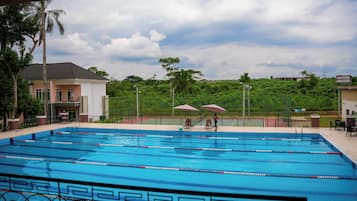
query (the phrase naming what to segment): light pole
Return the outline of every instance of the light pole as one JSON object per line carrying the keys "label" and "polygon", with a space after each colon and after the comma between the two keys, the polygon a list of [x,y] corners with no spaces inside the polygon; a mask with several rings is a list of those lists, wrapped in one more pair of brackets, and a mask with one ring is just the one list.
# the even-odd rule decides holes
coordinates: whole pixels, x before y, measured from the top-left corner
{"label": "light pole", "polygon": [[137,85],[134,85],[134,86],[136,89],[136,122],[138,125],[139,121],[139,90]]}
{"label": "light pole", "polygon": [[172,116],[174,116],[174,112],[175,100],[174,102],[175,98],[175,89],[173,86],[172,91]]}
{"label": "light pole", "polygon": [[247,89],[247,94],[248,100],[247,104],[248,108],[248,116],[250,116],[250,93],[249,93],[251,88],[253,88],[250,85],[242,82],[239,83],[242,84],[243,88],[243,96],[242,105],[243,109],[242,113],[243,117],[243,123],[244,127],[245,125],[246,108],[246,91]]}
{"label": "light pole", "polygon": [[239,83],[242,84],[243,88],[243,92],[242,107],[242,111],[243,121],[243,125],[245,125],[245,92],[246,84],[242,82]]}
{"label": "light pole", "polygon": [[248,117],[250,117],[250,89],[253,87],[248,84],[246,85],[248,90],[247,91],[248,103],[247,101],[248,107]]}

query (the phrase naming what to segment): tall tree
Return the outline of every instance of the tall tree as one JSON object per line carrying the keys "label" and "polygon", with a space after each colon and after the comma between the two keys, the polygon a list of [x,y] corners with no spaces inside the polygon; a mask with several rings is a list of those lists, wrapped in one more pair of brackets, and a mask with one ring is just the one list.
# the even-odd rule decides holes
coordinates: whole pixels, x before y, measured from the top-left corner
{"label": "tall tree", "polygon": [[126,81],[132,83],[139,83],[144,81],[144,79],[142,77],[133,75],[130,75],[126,77],[123,81]]}
{"label": "tall tree", "polygon": [[100,70],[95,66],[91,66],[93,67],[89,67],[88,70],[100,76],[105,77],[109,76],[109,75],[106,71],[102,70]]}
{"label": "tall tree", "polygon": [[42,48],[43,65],[42,70],[43,74],[44,92],[44,115],[47,116],[48,112],[48,99],[47,95],[48,87],[47,68],[46,41],[46,33],[53,33],[55,24],[57,26],[60,34],[63,35],[65,30],[63,25],[59,19],[60,15],[65,14],[65,11],[60,9],[52,10],[48,10],[48,6],[53,0],[40,0],[40,2],[36,2],[32,3],[32,11],[29,17],[35,20],[39,26],[40,29],[37,35],[37,39],[33,37],[33,41],[36,42],[37,40],[39,47],[42,43]]}
{"label": "tall tree", "polygon": [[178,57],[169,57],[165,58],[160,58],[159,61],[164,69],[168,72],[167,73],[166,75],[170,81],[171,88],[176,90],[176,92],[183,93],[187,92],[195,81],[201,79],[202,75],[203,76],[201,72],[196,70],[190,69],[180,69],[176,66],[179,64],[180,60]]}
{"label": "tall tree", "polygon": [[17,111],[16,111],[18,107],[18,83],[19,77],[23,69],[27,66],[28,66],[32,59],[32,55],[28,53],[25,53],[25,49],[23,46],[19,51],[19,53],[9,48],[8,48],[1,52],[1,66],[7,69],[8,72],[10,72],[10,75],[13,82],[13,101],[14,99],[13,106],[13,111],[11,112],[11,116],[15,116]]}
{"label": "tall tree", "polygon": [[306,70],[304,70],[299,73],[304,77],[300,80],[300,88],[304,88],[311,89],[315,87],[315,85],[316,87],[319,81],[319,79],[314,73],[310,73]]}
{"label": "tall tree", "polygon": [[160,58],[159,61],[164,69],[168,72],[179,70],[178,69],[176,65],[180,63],[180,61],[179,57],[169,57],[165,58]]}
{"label": "tall tree", "polygon": [[241,76],[239,80],[240,82],[248,84],[249,83],[251,79],[248,74],[249,73],[245,73],[242,75]]}
{"label": "tall tree", "polygon": [[191,69],[186,69],[188,70],[182,69],[178,69],[180,70],[172,71],[167,74],[170,80],[172,80],[173,86],[174,87],[176,92],[187,93],[189,92],[189,90],[194,83],[202,77],[202,73],[199,71]]}
{"label": "tall tree", "polygon": [[17,5],[12,5],[0,7],[0,40],[1,44],[0,53],[0,58],[1,66],[2,70],[7,72],[6,75],[8,75],[10,80],[12,80],[13,86],[12,85],[13,93],[12,92],[13,100],[12,107],[10,116],[15,116],[17,111],[18,103],[18,83],[19,77],[23,69],[28,65],[32,58],[31,54],[34,49],[35,44],[30,48],[26,52],[25,43],[26,37],[35,35],[38,30],[38,27],[32,18],[27,17],[29,9],[29,4],[15,4]]}

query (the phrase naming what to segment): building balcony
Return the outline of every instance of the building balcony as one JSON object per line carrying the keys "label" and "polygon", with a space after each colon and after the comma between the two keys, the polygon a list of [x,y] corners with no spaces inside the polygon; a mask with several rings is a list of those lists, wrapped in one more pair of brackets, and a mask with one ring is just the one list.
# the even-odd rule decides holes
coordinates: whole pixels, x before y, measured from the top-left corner
{"label": "building balcony", "polygon": [[68,97],[61,98],[61,99],[57,97],[55,103],[67,103],[80,102],[80,97],[70,97],[66,98]]}
{"label": "building balcony", "polygon": [[68,97],[70,98],[65,97],[60,99],[57,97],[55,102],[53,104],[57,105],[55,106],[70,107],[79,107],[80,105],[80,103],[81,97]]}

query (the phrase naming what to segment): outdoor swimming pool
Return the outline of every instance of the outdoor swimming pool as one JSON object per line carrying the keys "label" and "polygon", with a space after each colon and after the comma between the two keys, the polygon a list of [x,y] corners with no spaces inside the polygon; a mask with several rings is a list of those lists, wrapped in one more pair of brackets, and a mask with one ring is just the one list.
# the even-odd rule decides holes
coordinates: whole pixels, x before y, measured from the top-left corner
{"label": "outdoor swimming pool", "polygon": [[[281,196],[306,197],[310,200],[315,201],[319,200],[348,201],[357,200],[357,170],[355,165],[347,158],[318,134],[247,133],[196,132],[131,130],[75,128],[66,128],[52,131],[45,132],[14,139],[12,146],[5,140],[0,148],[0,172],[5,174],[26,175],[48,178],[75,180],[98,183],[191,191]],[[6,189],[4,179],[0,179],[0,189]],[[119,200],[113,197],[102,200]]]}

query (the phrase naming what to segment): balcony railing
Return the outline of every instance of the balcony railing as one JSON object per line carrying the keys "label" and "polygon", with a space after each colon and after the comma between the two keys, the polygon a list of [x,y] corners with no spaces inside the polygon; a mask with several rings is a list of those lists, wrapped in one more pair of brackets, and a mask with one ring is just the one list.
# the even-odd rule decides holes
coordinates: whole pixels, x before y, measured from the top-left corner
{"label": "balcony railing", "polygon": [[56,101],[57,103],[61,103],[76,102],[80,102],[80,97],[68,97],[70,98],[66,97],[62,97],[61,99],[58,97],[56,97]]}

